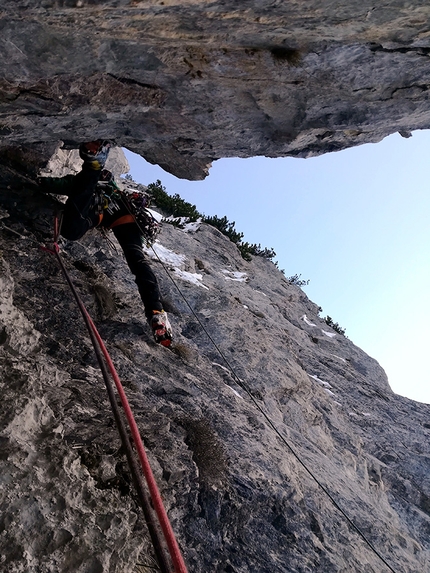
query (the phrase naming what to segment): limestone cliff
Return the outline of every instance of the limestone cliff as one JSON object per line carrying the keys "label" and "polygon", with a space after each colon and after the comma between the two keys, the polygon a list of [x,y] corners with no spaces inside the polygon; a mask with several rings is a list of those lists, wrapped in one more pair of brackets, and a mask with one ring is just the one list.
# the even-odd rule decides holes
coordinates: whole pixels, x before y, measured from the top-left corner
{"label": "limestone cliff", "polygon": [[383,3],[372,0],[262,1],[156,0],[147,3],[136,0],[3,0],[0,12],[0,146],[62,141],[71,146],[96,137],[116,138],[118,142],[178,176],[193,179],[205,177],[209,163],[220,157],[264,155],[275,157],[289,155],[305,157],[373,141],[399,130],[406,137],[410,130],[430,127],[428,96],[430,81],[430,7],[427,0],[391,0]]}
{"label": "limestone cliff", "polygon": [[[429,127],[430,9],[427,0],[376,2],[343,0],[298,1],[108,0],[3,0],[0,10],[0,388],[2,399],[0,419],[0,569],[6,573],[141,573],[155,564],[88,337],[53,258],[39,249],[38,244],[49,240],[54,201],[37,193],[33,180],[56,150],[76,148],[79,141],[109,137],[180,177],[203,179],[212,160],[230,156],[308,156],[380,139],[396,130],[407,136],[410,130]],[[64,261],[105,338],[126,388],[190,572],[249,573],[380,573],[388,568],[334,507],[329,493],[396,573],[427,572],[430,568],[430,496],[429,407],[392,394],[380,365],[320,320],[317,306],[265,259],[242,260],[235,246],[213,228],[204,225],[190,233],[165,224],[157,249],[169,275],[158,260],[153,261],[176,335],[175,353],[153,345],[135,287],[123,259],[96,232],[75,243],[62,243]]]}
{"label": "limestone cliff", "polygon": [[[151,339],[135,285],[124,261],[95,230],[77,243],[62,242],[63,259],[108,345],[133,408],[171,520],[191,572],[246,573],[380,573],[389,570],[335,508],[328,492],[396,573],[424,572],[430,570],[430,407],[393,394],[381,366],[320,319],[317,307],[298,287],[290,284],[271,262],[259,257],[244,262],[234,244],[209,225],[189,232],[164,224],[153,263],[175,331],[175,352],[156,346]],[[38,244],[50,240],[54,201],[40,194],[9,155],[9,163],[2,165],[0,187],[0,390],[3,402],[0,417],[0,564],[4,573],[140,573],[155,570],[145,525],[138,508],[104,388],[84,326],[54,258],[39,249]],[[275,425],[283,440],[276,434],[267,419]]]}

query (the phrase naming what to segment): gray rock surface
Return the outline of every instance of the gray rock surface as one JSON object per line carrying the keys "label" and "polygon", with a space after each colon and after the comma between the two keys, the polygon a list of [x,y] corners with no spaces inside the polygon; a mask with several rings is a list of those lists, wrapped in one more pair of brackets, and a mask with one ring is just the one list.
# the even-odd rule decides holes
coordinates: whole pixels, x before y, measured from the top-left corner
{"label": "gray rock surface", "polygon": [[[171,520],[190,572],[249,573],[381,573],[389,570],[336,509],[321,487],[325,488],[396,573],[427,572],[430,568],[430,407],[393,394],[381,366],[346,338],[333,331],[318,315],[318,308],[268,260],[257,257],[244,262],[235,245],[213,228],[205,225],[191,233],[164,223],[153,261],[175,332],[174,352],[156,346],[151,339],[134,282],[121,255],[114,252],[95,230],[76,243],[62,243],[62,257],[107,344],[126,389]],[[140,564],[154,565],[151,547],[132,487],[104,389],[84,326],[53,257],[37,248],[40,241],[50,241],[53,201],[32,188],[27,177],[10,163],[1,168],[0,195],[0,390],[3,402],[0,417],[0,564],[4,573],[134,573],[150,570]],[[310,469],[320,485],[309,475],[301,462]]]}
{"label": "gray rock surface", "polygon": [[[82,159],[80,158],[78,149],[74,150],[66,150],[62,148],[61,142],[59,147],[43,169],[40,170],[40,174],[44,176],[61,177],[71,174],[75,175],[82,169]],[[109,151],[108,158],[104,167],[111,171],[116,180],[120,182],[121,175],[129,173],[130,168],[129,164],[122,149],[118,147],[112,147]]]}
{"label": "gray rock surface", "polygon": [[268,1],[253,2],[188,0],[141,2],[134,0],[63,0],[3,0],[0,15],[0,146],[63,142],[70,147],[97,137],[116,138],[119,143],[178,176],[191,179],[204,179],[209,164],[218,157],[287,156],[306,157],[368,142],[375,142],[396,131],[408,136],[411,130],[430,127],[428,92],[430,81],[430,7],[427,0],[392,0],[380,4],[369,0]]}
{"label": "gray rock surface", "polygon": [[[203,179],[211,162],[219,157],[264,155],[305,157],[380,139],[396,130],[407,137],[412,129],[429,128],[430,6],[423,0],[310,2],[284,1],[238,2],[98,0],[3,0],[0,12],[0,387],[0,569],[6,573],[140,573],[154,566],[154,558],[91,347],[74,303],[53,258],[37,245],[49,241],[55,201],[39,194],[33,180],[40,169],[60,175],[64,164],[47,163],[57,149],[74,150],[80,141],[109,137],[180,177]],[[234,245],[211,226],[191,233],[165,225],[156,249],[164,263],[153,260],[177,340],[173,352],[157,347],[150,337],[135,285],[123,260],[96,231],[76,243],[62,243],[64,261],[108,345],[132,405],[171,520],[191,572],[248,573],[379,573],[389,569],[332,504],[331,496],[396,573],[424,573],[430,570],[430,407],[393,395],[381,366],[321,321],[317,307],[268,261],[257,257],[245,263]]]}

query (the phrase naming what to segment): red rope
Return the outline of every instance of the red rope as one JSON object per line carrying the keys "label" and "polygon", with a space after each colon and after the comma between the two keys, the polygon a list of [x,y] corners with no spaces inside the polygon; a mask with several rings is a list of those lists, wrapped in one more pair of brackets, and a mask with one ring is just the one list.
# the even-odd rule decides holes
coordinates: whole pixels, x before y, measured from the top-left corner
{"label": "red rope", "polygon": [[39,245],[41,250],[42,250],[51,254],[56,255],[58,252],[59,254],[59,247],[57,243],[55,241],[52,249],[47,247],[43,245]]}
{"label": "red rope", "polygon": [[[157,485],[134,417],[120,379],[111,358],[101,337],[88,312],[80,300],[81,309],[84,314],[102,352],[109,370],[115,383],[126,417],[131,433],[132,439],[136,448],[143,472],[157,517],[167,545],[174,568],[173,573],[188,573],[187,569],[174,533],[168,517]],[[57,241],[59,233],[59,223],[57,215],[54,220],[54,241],[52,249],[42,246],[40,247],[45,251],[56,256],[70,286],[73,288],[71,279],[66,270],[60,256],[60,251]]]}
{"label": "red rope", "polygon": [[161,495],[158,488],[143,445],[138,428],[131,409],[119,377],[109,354],[99,333],[87,311],[87,316],[115,383],[131,432],[132,438],[137,450],[137,451],[152,500],[162,530],[175,568],[175,573],[187,573],[187,569],[183,559],[174,533],[162,501]]}

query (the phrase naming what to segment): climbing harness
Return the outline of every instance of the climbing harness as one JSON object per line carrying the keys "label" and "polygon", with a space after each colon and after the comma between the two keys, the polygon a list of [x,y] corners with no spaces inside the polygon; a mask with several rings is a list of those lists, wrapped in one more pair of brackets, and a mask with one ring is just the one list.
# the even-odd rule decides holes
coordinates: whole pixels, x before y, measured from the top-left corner
{"label": "climbing harness", "polygon": [[145,241],[147,247],[151,247],[161,229],[161,225],[155,219],[148,209],[150,203],[150,199],[148,195],[142,192],[134,191],[125,189],[122,196],[124,200],[128,202],[129,209],[134,216]]}
{"label": "climbing harness", "polygon": [[[43,250],[55,256],[80,310],[89,333],[104,380],[116,423],[126,454],[133,480],[145,518],[160,568],[163,573],[187,573],[187,569],[165,509],[143,445],[137,425],[119,377],[101,337],[94,323],[79,296],[61,257],[58,242],[60,227],[59,218],[56,214],[54,221],[54,239],[52,248],[41,246]],[[112,378],[119,396],[140,464],[140,469],[138,464],[128,436],[125,422],[116,402],[115,392],[110,377]],[[142,471],[149,493],[148,497],[142,477]]]}
{"label": "climbing harness", "polygon": [[147,247],[151,247],[161,229],[161,225],[154,217],[148,207],[150,203],[150,197],[147,193],[133,189],[127,188],[121,190],[117,185],[113,179],[106,181],[100,181],[97,185],[100,201],[100,215],[105,208],[109,213],[109,208],[110,200],[117,198],[125,207],[128,212],[109,225],[110,229],[125,223],[135,222],[139,228],[144,242]]}

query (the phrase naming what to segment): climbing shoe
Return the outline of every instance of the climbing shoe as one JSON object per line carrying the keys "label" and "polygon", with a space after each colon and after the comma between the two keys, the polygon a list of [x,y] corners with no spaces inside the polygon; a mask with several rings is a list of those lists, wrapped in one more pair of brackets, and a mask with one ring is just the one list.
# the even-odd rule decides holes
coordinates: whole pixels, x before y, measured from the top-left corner
{"label": "climbing shoe", "polygon": [[154,310],[151,318],[150,319],[150,325],[152,329],[155,342],[165,347],[169,347],[171,345],[172,337],[172,333],[171,326],[166,313],[163,311]]}
{"label": "climbing shoe", "polygon": [[91,169],[98,171],[103,169],[109,153],[109,150],[112,145],[108,140],[98,140],[90,142],[82,143],[79,148],[79,154],[85,165]]}

